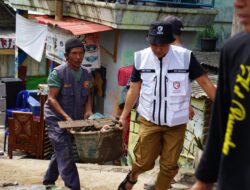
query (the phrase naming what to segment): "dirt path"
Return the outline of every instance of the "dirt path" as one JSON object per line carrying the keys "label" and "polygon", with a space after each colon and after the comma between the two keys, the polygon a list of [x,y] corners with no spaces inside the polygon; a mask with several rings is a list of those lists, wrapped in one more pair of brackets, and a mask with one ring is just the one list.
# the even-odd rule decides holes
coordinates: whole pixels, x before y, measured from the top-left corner
{"label": "dirt path", "polygon": [[[42,179],[50,161],[48,160],[28,159],[15,153],[12,160],[8,158],[5,152],[5,156],[0,156],[0,190],[41,190]],[[80,178],[81,186],[81,190],[116,190],[119,184],[125,177],[129,170],[129,167],[125,166],[104,165],[90,164],[84,164],[78,163],[77,166]],[[139,180],[132,190],[143,190],[144,183],[146,183],[153,180],[156,170],[152,170],[144,174],[140,175]],[[5,188],[1,187],[3,183],[13,183],[15,182],[19,183],[17,187],[9,187]],[[193,176],[193,171],[187,171],[183,170],[185,171],[179,172],[179,176],[183,176],[182,173],[188,173],[187,178],[192,180]],[[3,131],[4,130],[0,129],[0,150],[3,150],[2,143],[3,135]],[[59,178],[55,184],[59,187],[64,187],[63,181]],[[172,190],[177,189],[181,190],[187,189],[187,185],[186,187],[174,188]],[[40,184],[40,188],[33,188],[32,186]],[[25,186],[25,188],[20,188],[20,186]]]}
{"label": "dirt path", "polygon": [[[27,185],[41,184],[44,173],[48,165],[49,161],[45,160],[27,159],[0,159],[0,182],[18,182],[20,186]],[[104,165],[100,166],[95,164],[77,164],[78,169],[80,177],[81,185],[82,189],[87,190],[115,190],[120,182],[122,181],[126,174],[129,168],[128,167],[124,167]],[[142,190],[144,182],[146,181],[149,176],[148,175],[140,176],[140,180],[135,186],[134,190]],[[60,178],[55,185],[63,187],[63,182]]]}

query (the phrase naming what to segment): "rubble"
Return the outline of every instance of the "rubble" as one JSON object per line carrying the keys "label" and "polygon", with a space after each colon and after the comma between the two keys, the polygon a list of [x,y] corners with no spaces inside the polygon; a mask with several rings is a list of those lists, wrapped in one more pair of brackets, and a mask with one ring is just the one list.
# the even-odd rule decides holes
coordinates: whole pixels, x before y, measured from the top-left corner
{"label": "rubble", "polygon": [[18,184],[18,182],[17,181],[13,182],[1,182],[0,180],[0,187],[4,187],[13,186],[17,186]]}

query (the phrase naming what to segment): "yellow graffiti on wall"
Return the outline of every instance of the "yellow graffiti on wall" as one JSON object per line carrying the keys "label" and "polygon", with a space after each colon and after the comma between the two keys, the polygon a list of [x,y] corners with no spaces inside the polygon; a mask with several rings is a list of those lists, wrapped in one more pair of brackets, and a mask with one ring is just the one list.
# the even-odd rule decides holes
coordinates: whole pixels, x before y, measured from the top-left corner
{"label": "yellow graffiti on wall", "polygon": [[[241,72],[236,77],[236,83],[234,87],[234,94],[237,95],[235,99],[232,99],[227,125],[227,127],[225,137],[222,151],[224,155],[228,155],[230,150],[230,148],[236,148],[236,144],[233,142],[232,137],[234,129],[236,123],[242,121],[246,118],[246,111],[243,102],[242,102],[245,98],[245,93],[250,91],[250,86],[249,88],[250,82],[250,66],[242,65],[240,65]],[[240,100],[236,100],[237,97]]]}

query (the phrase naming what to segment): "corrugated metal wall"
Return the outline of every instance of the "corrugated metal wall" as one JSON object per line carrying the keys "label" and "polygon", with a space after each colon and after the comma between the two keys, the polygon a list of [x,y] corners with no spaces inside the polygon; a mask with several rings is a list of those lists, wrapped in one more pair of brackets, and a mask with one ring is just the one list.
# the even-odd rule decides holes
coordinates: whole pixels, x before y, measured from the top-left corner
{"label": "corrugated metal wall", "polygon": [[29,57],[28,60],[28,65],[27,76],[43,76],[47,75],[47,68],[46,59],[44,55],[41,61],[42,62],[38,62],[33,59]]}
{"label": "corrugated metal wall", "polygon": [[15,60],[15,56],[13,55],[0,55],[0,77],[12,77],[14,76]]}
{"label": "corrugated metal wall", "polygon": [[[0,55],[0,77],[14,77],[15,73],[15,56],[13,55]],[[47,74],[46,59],[44,56],[42,60],[40,63],[29,57],[28,60],[28,65],[27,76],[44,76]]]}

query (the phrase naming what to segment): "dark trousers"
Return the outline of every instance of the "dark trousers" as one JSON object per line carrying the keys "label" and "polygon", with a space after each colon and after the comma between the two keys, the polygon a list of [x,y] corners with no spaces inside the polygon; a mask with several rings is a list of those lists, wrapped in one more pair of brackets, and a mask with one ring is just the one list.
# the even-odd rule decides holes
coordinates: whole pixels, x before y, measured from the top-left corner
{"label": "dark trousers", "polygon": [[60,175],[64,182],[65,186],[73,190],[80,190],[80,182],[78,173],[76,165],[74,161],[73,154],[73,147],[72,143],[73,139],[72,135],[65,130],[59,129],[59,127],[57,126],[49,126],[48,129],[48,135],[52,144],[54,151],[48,168],[44,177],[43,184],[46,185],[50,184],[54,184],[58,177]]}

